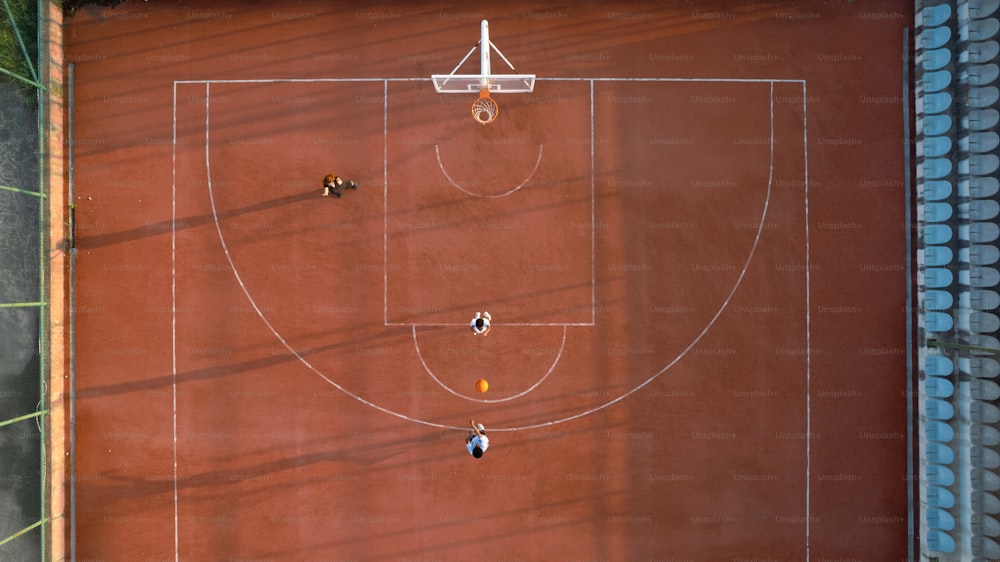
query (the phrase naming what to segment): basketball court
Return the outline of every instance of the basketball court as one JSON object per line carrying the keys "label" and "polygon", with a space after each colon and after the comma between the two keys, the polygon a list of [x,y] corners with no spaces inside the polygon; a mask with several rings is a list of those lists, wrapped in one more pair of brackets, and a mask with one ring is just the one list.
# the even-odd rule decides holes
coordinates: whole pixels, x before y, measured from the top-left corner
{"label": "basketball court", "polygon": [[[78,559],[469,560],[887,560],[907,557],[908,485],[904,328],[905,264],[902,61],[912,6],[887,1],[876,7],[817,3],[793,10],[767,4],[699,10],[642,5],[496,9],[487,14],[447,3],[407,7],[385,4],[154,8],[141,3],[78,14],[67,22],[67,53],[76,73],[75,144],[77,249],[75,552]],[[434,88],[468,49],[486,18],[504,60],[535,76],[530,92],[493,91],[495,121],[483,125],[469,111],[480,92],[440,93]],[[492,445],[482,459],[472,459],[463,446],[471,418],[486,424]],[[331,172],[361,184],[340,199],[320,197],[320,179]],[[468,324],[478,310],[493,315],[489,336],[473,336]],[[340,21],[353,21],[353,40],[320,34]],[[115,36],[135,38],[128,53],[112,46]],[[158,33],[176,28],[171,44],[158,47]]]}

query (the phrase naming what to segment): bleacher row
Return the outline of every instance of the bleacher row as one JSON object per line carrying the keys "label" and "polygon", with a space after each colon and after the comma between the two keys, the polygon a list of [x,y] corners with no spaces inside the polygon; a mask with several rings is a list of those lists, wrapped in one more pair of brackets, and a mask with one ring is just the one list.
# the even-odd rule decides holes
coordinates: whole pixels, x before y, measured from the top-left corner
{"label": "bleacher row", "polygon": [[996,130],[1000,119],[1000,45],[998,41],[1000,0],[916,0],[915,43],[915,82],[917,182],[917,276],[919,391],[918,399],[919,495],[919,533],[922,558],[944,561],[1000,559],[1000,429],[1000,383],[1000,339],[1000,225],[999,137]]}

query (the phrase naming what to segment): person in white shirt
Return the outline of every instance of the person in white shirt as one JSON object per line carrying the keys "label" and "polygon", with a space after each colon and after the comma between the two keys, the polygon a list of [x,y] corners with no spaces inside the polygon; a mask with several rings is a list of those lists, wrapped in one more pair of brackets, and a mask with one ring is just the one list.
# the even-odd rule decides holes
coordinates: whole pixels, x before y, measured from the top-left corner
{"label": "person in white shirt", "polygon": [[474,458],[481,458],[489,446],[489,440],[486,434],[486,431],[482,423],[477,424],[472,420],[469,421],[472,426],[472,432],[469,433],[466,440],[467,450]]}
{"label": "person in white shirt", "polygon": [[482,335],[484,336],[488,334],[491,328],[491,315],[487,312],[477,312],[470,325],[474,335]]}

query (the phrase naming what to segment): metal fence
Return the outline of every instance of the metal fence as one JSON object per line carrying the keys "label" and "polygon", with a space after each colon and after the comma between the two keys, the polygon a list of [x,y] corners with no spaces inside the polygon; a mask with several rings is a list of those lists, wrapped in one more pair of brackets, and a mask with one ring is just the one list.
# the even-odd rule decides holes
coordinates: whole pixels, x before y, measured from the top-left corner
{"label": "metal fence", "polygon": [[45,147],[45,89],[41,75],[46,50],[42,45],[45,0],[2,0],[0,19],[0,559],[8,561],[47,560],[50,527],[47,458],[49,415],[46,382],[49,373],[47,280],[48,256],[48,210],[44,163]]}

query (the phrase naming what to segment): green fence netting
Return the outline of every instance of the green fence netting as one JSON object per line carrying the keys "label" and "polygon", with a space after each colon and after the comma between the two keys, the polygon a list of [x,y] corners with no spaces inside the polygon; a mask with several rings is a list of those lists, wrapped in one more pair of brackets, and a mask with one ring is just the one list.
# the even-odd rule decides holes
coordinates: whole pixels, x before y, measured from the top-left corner
{"label": "green fence netting", "polygon": [[40,77],[39,41],[40,1],[0,0],[0,560],[23,561],[46,559],[46,508],[45,429],[47,420],[45,388],[46,366],[45,338],[46,326],[45,248],[47,232],[47,212],[42,174],[42,154],[43,122],[40,112],[44,93]]}

